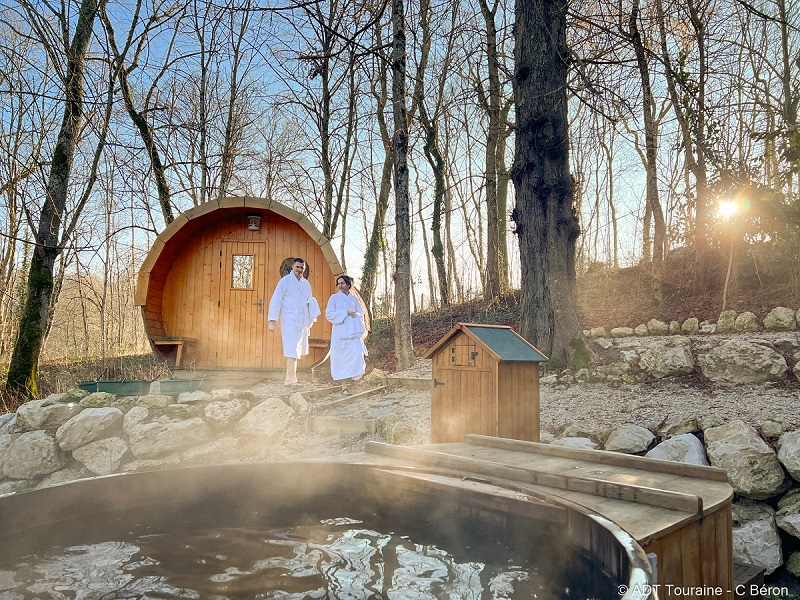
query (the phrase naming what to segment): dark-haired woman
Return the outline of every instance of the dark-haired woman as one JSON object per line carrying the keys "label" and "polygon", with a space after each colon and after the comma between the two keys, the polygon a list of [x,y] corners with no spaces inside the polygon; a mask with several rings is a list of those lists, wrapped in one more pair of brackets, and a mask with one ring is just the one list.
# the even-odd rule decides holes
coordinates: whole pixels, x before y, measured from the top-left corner
{"label": "dark-haired woman", "polygon": [[[326,317],[332,325],[330,365],[332,378],[336,381],[351,379],[358,382],[365,374],[365,358],[367,351],[363,339],[366,334],[366,330],[362,306],[357,296],[351,292],[352,286],[352,279],[346,275],[340,275],[336,280],[338,292],[330,297],[326,309]],[[349,393],[349,389],[345,385],[345,393]]]}

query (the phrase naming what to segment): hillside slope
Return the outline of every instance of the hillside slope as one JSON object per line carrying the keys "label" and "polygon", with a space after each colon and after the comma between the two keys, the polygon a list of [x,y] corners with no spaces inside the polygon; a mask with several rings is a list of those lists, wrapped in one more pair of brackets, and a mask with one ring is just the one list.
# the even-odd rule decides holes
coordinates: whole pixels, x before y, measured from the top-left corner
{"label": "hillside slope", "polygon": [[[675,251],[667,258],[664,273],[664,301],[662,307],[653,301],[650,291],[650,264],[621,269],[601,268],[579,276],[577,282],[577,301],[583,328],[628,326],[633,327],[654,318],[668,322],[673,320],[681,322],[690,317],[715,322],[721,312],[724,282],[727,270],[727,256],[713,255],[708,289],[705,295],[694,295],[692,288],[693,263],[691,253],[686,251]],[[752,311],[761,319],[777,305],[800,309],[800,291],[791,262],[783,269],[761,267],[760,272],[755,259],[748,262],[742,259],[734,264],[727,296],[727,308],[738,312]],[[478,300],[417,314],[412,317],[412,332],[416,355],[420,356],[458,322],[494,323],[505,324],[517,329],[519,325],[518,292],[493,303]],[[370,367],[393,371],[395,366],[393,323],[392,319],[377,319],[368,341]]]}

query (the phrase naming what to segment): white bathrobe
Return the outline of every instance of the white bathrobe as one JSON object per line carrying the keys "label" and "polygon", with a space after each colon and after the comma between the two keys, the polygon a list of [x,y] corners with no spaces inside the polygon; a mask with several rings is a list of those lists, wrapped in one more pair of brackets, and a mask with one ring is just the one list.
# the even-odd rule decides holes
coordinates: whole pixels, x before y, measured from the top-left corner
{"label": "white bathrobe", "polygon": [[[311,285],[305,277],[298,278],[291,272],[279,280],[269,304],[268,315],[268,321],[280,321],[284,357],[297,359],[309,353],[308,344],[308,337],[311,323],[319,313],[318,305],[312,295]],[[317,306],[317,313],[312,320],[310,316],[313,306]]]}
{"label": "white bathrobe", "polygon": [[[353,294],[346,294],[340,291],[330,297],[326,309],[326,318],[333,324],[331,339],[331,350],[330,359],[332,380],[340,380],[359,377],[365,373],[365,358],[367,351],[363,339],[367,333],[364,321],[363,309],[357,297]],[[348,310],[356,312],[355,318],[348,315]]]}

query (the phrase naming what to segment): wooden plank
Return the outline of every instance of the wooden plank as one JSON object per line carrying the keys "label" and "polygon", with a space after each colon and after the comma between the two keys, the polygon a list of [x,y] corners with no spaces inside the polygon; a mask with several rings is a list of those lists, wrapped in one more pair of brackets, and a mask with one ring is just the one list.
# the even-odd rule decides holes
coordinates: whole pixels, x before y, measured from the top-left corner
{"label": "wooden plank", "polygon": [[719,510],[714,513],[717,521],[715,528],[717,555],[717,564],[719,581],[724,582],[727,587],[725,589],[733,589],[733,576],[732,553],[733,548],[732,533],[732,512],[729,505],[726,510]]}
{"label": "wooden plank", "polygon": [[604,464],[622,466],[650,471],[718,481],[727,481],[727,474],[723,469],[694,465],[611,452],[600,452],[576,448],[562,447],[526,441],[495,438],[476,435],[470,435],[466,437],[466,443],[529,453],[591,461]]}
{"label": "wooden plank", "polygon": [[680,532],[676,532],[675,536],[680,538],[676,542],[680,549],[683,576],[681,581],[681,585],[686,586],[702,586],[705,582],[702,571],[704,562],[713,562],[714,558],[714,554],[706,555],[701,555],[700,550],[700,533],[701,521],[682,528]]}
{"label": "wooden plank", "polygon": [[[382,386],[370,389],[350,395],[340,399],[325,403],[321,408],[327,409],[330,408],[343,406],[351,403],[357,399],[373,395],[391,387],[389,386]],[[342,390],[342,386],[334,386],[336,387],[326,389],[333,391]],[[303,393],[304,396],[308,397],[306,393]]]}
{"label": "wooden plank", "polygon": [[452,443],[437,447],[423,446],[421,448],[443,451],[451,454],[477,458],[526,468],[534,464],[537,470],[558,474],[568,472],[576,476],[585,476],[620,483],[631,483],[645,487],[661,488],[701,496],[704,501],[704,508],[711,511],[718,507],[731,503],[733,495],[732,488],[728,483],[694,478],[668,473],[653,472],[646,468],[625,466],[608,465],[600,461],[610,453],[598,450],[590,451],[585,459],[567,458],[542,454],[535,454],[466,443]]}
{"label": "wooden plank", "polygon": [[706,514],[703,519],[699,524],[700,529],[698,545],[699,545],[700,566],[702,570],[701,578],[702,582],[712,584],[719,581],[720,570],[718,565],[719,561],[719,551],[716,541],[716,531],[718,523],[718,514],[723,511],[718,510],[710,514]]}
{"label": "wooden plank", "polygon": [[492,475],[518,481],[597,496],[642,503],[692,514],[702,514],[702,499],[694,495],[582,476],[577,476],[538,471],[535,467],[510,466],[506,464],[423,449],[396,446],[369,441],[364,448],[368,452],[426,464],[456,468],[475,473]]}

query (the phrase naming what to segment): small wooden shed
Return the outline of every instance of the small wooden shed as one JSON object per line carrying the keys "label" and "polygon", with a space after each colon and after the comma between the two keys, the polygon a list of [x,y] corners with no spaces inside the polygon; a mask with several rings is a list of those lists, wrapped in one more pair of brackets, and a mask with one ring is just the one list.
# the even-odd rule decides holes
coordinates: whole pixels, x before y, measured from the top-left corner
{"label": "small wooden shed", "polygon": [[431,435],[432,442],[462,442],[466,434],[478,434],[529,441],[539,441],[540,418],[539,413],[539,364],[548,358],[508,326],[458,323],[424,355],[432,360]]}
{"label": "small wooden shed", "polygon": [[301,369],[309,367],[326,357],[332,328],[324,317],[325,303],[336,290],[334,277],[343,272],[331,244],[304,215],[279,203],[252,197],[235,197],[206,203],[182,213],[157,237],[138,274],[135,303],[142,307],[145,329],[155,353],[174,363],[176,367],[284,369],[280,331],[270,332],[267,327],[268,303],[281,274],[281,265],[286,258],[302,257],[308,265],[307,276],[323,313],[311,328],[310,354],[298,364]]}

